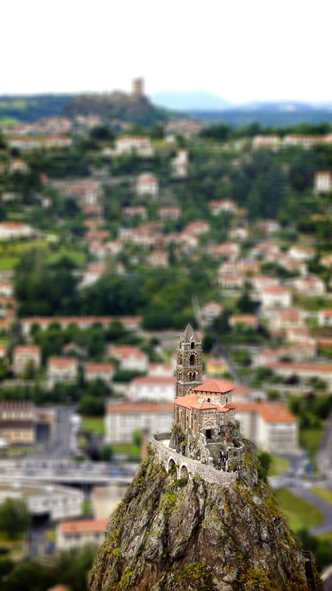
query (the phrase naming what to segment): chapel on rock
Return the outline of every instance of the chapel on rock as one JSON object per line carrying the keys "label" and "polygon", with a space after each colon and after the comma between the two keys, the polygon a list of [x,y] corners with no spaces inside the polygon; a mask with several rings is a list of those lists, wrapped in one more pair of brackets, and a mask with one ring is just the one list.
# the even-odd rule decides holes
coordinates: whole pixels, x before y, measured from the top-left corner
{"label": "chapel on rock", "polygon": [[[204,382],[202,378],[203,371],[202,360],[202,342],[189,323],[178,343],[177,352],[176,379],[176,397],[174,403],[174,416],[173,435],[168,446],[179,451],[184,455],[193,459],[199,459],[215,465],[221,457],[220,452],[224,453],[223,457],[232,459],[233,469],[242,460],[242,444],[238,424],[235,418],[235,406],[232,402],[232,395],[235,385],[232,381],[221,379],[210,379]],[[186,440],[180,445],[176,437],[179,432],[185,434]]]}

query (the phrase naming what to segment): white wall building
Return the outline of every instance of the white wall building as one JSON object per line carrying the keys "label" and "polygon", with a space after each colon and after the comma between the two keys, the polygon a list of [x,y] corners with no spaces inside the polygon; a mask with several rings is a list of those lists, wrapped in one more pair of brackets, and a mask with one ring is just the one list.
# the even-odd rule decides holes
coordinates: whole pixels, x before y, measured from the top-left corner
{"label": "white wall building", "polygon": [[236,419],[240,422],[240,427],[242,436],[251,440],[258,446],[266,450],[271,453],[290,453],[298,450],[299,445],[298,440],[298,422],[295,416],[291,414],[287,407],[281,404],[261,401],[262,402],[243,403],[245,404],[238,403],[236,407],[235,414]]}
{"label": "white wall building", "polygon": [[291,306],[292,300],[292,296],[290,290],[282,286],[275,285],[264,288],[261,292],[260,297],[262,305],[264,309],[270,309],[287,308]]}
{"label": "white wall building", "polygon": [[154,174],[146,172],[138,176],[136,183],[136,192],[138,196],[145,195],[150,195],[154,197],[158,195],[159,189],[159,185],[158,180]]}
{"label": "white wall building", "polygon": [[24,238],[28,238],[32,236],[36,232],[33,228],[27,224],[16,222],[10,221],[0,222],[0,240],[8,240]]}
{"label": "white wall building", "polygon": [[113,357],[119,361],[119,368],[122,370],[130,370],[143,372],[147,371],[149,363],[148,356],[137,348],[133,346],[120,345],[109,348],[109,354]]}
{"label": "white wall building", "polygon": [[170,402],[174,400],[175,396],[175,376],[167,377],[162,377],[147,376],[133,379],[129,385],[128,394],[129,398],[134,402],[142,401],[159,402]]}
{"label": "white wall building", "polygon": [[326,193],[332,190],[332,174],[329,172],[317,172],[316,174],[315,172],[314,183],[314,192],[315,194]]}
{"label": "white wall building", "polygon": [[124,136],[118,137],[115,141],[115,150],[117,155],[131,154],[135,153],[141,156],[151,156],[153,153],[153,148],[151,142],[149,138],[144,136]]}
{"label": "white wall building", "polygon": [[49,514],[49,519],[54,520],[76,518],[81,516],[83,512],[83,507],[84,495],[82,491],[67,486],[30,484],[25,482],[15,481],[15,488],[11,484],[0,484],[0,505],[4,502],[6,498],[23,499],[26,501],[29,511],[35,516]]}
{"label": "white wall building", "polygon": [[[133,432],[138,429],[142,430],[146,430],[150,433],[162,432],[169,431],[173,424],[174,403],[153,403],[142,402],[130,403],[109,404],[107,410],[105,421],[105,431],[106,429],[105,441],[110,444],[124,442],[132,442]],[[173,399],[176,394],[173,390]],[[174,390],[175,388],[175,379],[174,381]]]}

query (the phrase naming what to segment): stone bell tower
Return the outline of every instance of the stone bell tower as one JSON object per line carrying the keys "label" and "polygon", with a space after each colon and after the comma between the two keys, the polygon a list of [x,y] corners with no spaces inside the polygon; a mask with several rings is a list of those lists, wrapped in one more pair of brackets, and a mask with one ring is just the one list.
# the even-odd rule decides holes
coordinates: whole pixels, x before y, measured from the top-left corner
{"label": "stone bell tower", "polygon": [[188,324],[187,328],[179,340],[177,351],[176,380],[176,398],[182,397],[189,393],[190,390],[202,384],[202,344],[196,333],[190,324]]}

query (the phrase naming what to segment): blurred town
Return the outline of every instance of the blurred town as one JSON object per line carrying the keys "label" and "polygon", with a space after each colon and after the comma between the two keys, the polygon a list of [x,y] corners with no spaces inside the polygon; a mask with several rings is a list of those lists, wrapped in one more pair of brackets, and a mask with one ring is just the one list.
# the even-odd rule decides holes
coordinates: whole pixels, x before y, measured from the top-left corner
{"label": "blurred town", "polygon": [[[72,105],[63,115],[3,125],[0,142],[0,581],[4,591],[13,591],[28,571],[42,589],[60,583],[74,591],[81,591],[96,546],[104,539],[109,516],[121,500],[147,448],[150,434],[172,428],[177,341],[189,321],[198,331],[203,343],[204,379],[224,377],[237,383],[232,397],[242,434],[271,455],[270,480],[290,521],[305,545],[314,551],[320,571],[332,563],[332,424],[330,416],[332,408],[332,129],[328,124],[300,125],[293,129],[264,129],[255,124],[234,130],[223,124],[210,124],[153,108],[144,112],[144,123],[134,115],[109,117],[100,101],[83,100]],[[134,80],[130,106],[145,101],[143,81]]]}

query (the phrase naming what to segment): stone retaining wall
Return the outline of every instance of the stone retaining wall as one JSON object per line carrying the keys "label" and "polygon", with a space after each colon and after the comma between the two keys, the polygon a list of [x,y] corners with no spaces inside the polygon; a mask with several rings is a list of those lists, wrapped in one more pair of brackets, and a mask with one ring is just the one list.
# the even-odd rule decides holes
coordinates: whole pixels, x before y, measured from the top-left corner
{"label": "stone retaining wall", "polygon": [[176,466],[177,474],[177,478],[187,477],[192,478],[196,476],[201,478],[207,482],[213,484],[218,484],[225,487],[231,486],[237,479],[237,472],[225,472],[217,470],[211,466],[203,464],[199,461],[190,459],[163,445],[162,441],[165,440],[170,439],[172,433],[152,435],[150,441],[152,449],[160,461],[165,467],[167,471],[174,465]]}

